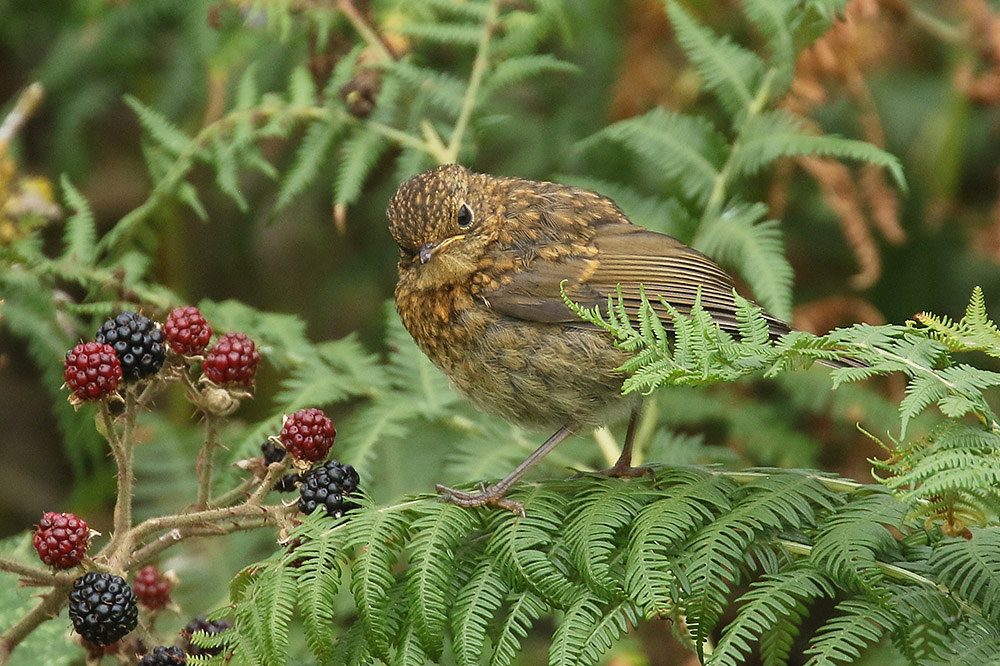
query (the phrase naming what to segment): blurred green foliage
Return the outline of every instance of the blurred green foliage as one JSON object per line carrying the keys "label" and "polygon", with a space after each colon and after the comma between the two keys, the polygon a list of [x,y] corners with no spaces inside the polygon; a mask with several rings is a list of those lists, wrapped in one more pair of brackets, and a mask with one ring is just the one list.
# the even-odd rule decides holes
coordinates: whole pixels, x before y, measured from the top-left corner
{"label": "blurred green foliage", "polygon": [[[117,309],[137,303],[154,316],[185,302],[198,303],[218,331],[245,330],[263,344],[267,361],[253,402],[247,402],[223,433],[232,460],[251,455],[287,411],[316,404],[334,415],[342,434],[335,455],[360,467],[366,492],[383,504],[434,485],[501,476],[539,437],[474,413],[416,349],[390,312],[397,252],[385,227],[385,203],[402,179],[447,157],[484,172],[575,183],[610,194],[637,223],[692,241],[705,241],[707,196],[664,165],[674,157],[640,135],[630,147],[628,131],[667,112],[685,113],[733,140],[742,100],[713,97],[723,87],[683,53],[662,2],[589,0],[490,3],[440,0],[230,2],[137,0],[122,2],[10,2],[0,5],[0,98],[11,102],[33,80],[45,86],[46,100],[0,156],[0,288],[1,422],[55,410],[58,438],[44,416],[13,436],[0,435],[17,493],[44,488],[3,521],[6,533],[22,531],[44,509],[104,511],[113,503],[113,469],[88,412],[73,413],[60,390],[62,353]],[[713,246],[763,301],[791,309],[798,326],[820,332],[856,321],[901,323],[921,310],[959,317],[975,284],[991,299],[1000,291],[997,112],[1000,48],[988,37],[1000,19],[992,3],[850,2],[847,19],[825,32],[843,2],[796,3],[791,38],[783,42],[738,11],[743,3],[702,0],[672,6],[670,19],[697,21],[777,66],[771,104],[800,119],[805,132],[868,141],[899,157],[909,188],[905,194],[877,167],[817,160],[812,150],[778,150],[791,156],[728,184],[733,201],[764,202],[773,225],[768,257],[795,279],[766,279],[742,250]],[[883,438],[899,434],[896,407],[904,387],[890,378],[831,391],[821,370],[704,389],[665,388],[650,399],[643,434],[645,460],[679,464],[766,465],[818,468],[868,480],[869,458],[883,454],[855,425]],[[165,396],[144,421],[151,441],[138,452],[138,502],[143,515],[178,509],[189,497],[200,433],[178,391]],[[271,553],[274,535],[259,535],[233,549],[212,543],[180,551],[166,562],[182,574],[178,596],[189,615],[225,604],[225,583],[239,567]],[[483,81],[466,131],[456,133],[485,18],[499,11]],[[561,476],[566,466],[606,467],[601,449],[586,435],[564,445],[537,476]],[[43,213],[53,196],[27,187],[27,173],[59,183],[69,227]],[[73,478],[69,493],[22,450],[47,450],[46,456]],[[907,439],[921,440],[935,424],[926,414],[909,425]],[[759,83],[760,71],[734,57],[748,81]],[[647,629],[641,639],[655,646],[665,639]],[[168,617],[160,625],[183,625],[186,617]],[[795,54],[826,33],[817,47]]]}

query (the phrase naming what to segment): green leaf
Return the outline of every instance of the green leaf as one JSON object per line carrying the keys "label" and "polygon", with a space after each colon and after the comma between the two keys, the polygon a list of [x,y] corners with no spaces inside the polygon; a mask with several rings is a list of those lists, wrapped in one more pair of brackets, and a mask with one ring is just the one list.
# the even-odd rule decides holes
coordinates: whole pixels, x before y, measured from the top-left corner
{"label": "green leaf", "polygon": [[137,115],[141,125],[147,130],[153,140],[173,156],[177,156],[189,150],[192,141],[190,137],[160,114],[152,109],[142,104],[137,98],[127,94],[124,99]]}

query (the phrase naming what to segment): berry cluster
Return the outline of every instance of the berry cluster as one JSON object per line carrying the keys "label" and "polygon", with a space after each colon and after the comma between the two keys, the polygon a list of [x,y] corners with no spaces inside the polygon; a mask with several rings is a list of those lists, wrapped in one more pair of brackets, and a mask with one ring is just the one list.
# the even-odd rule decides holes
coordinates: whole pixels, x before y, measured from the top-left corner
{"label": "berry cluster", "polygon": [[222,651],[223,647],[211,648],[202,647],[192,643],[191,638],[193,634],[200,632],[211,634],[216,634],[232,628],[232,624],[226,620],[213,621],[209,620],[204,616],[198,616],[188,623],[180,632],[183,648],[188,655],[195,656],[213,656],[218,654]]}
{"label": "berry cluster", "polygon": [[184,306],[171,311],[164,322],[163,327],[164,335],[168,344],[176,353],[184,355],[200,355],[207,347],[212,335],[212,329],[200,311],[195,306]]}
{"label": "berry cluster", "polygon": [[138,611],[135,594],[124,579],[116,575],[104,572],[90,572],[76,579],[69,597],[69,616],[73,623],[75,631],[86,640],[100,646],[110,645],[134,630],[138,621]]}
{"label": "berry cluster", "polygon": [[180,647],[172,646],[156,646],[139,660],[139,666],[185,666],[187,663],[186,654]]}
{"label": "berry cluster", "polygon": [[89,544],[89,531],[86,523],[71,513],[45,512],[33,536],[33,544],[42,562],[57,569],[67,569],[77,566],[82,560]]}
{"label": "berry cluster", "polygon": [[336,435],[336,430],[333,423],[322,410],[315,408],[307,408],[298,411],[286,418],[279,437],[287,452],[296,458],[310,462],[314,462],[324,459],[328,454],[334,442]]}
{"label": "berry cluster", "polygon": [[[67,352],[64,363],[64,381],[73,392],[76,400],[87,401],[100,400],[115,392],[122,381],[127,383],[149,378],[156,374],[165,363],[167,346],[181,356],[197,356],[205,353],[212,335],[212,328],[199,310],[193,306],[184,306],[171,311],[161,326],[147,317],[134,311],[124,311],[103,323],[95,335],[95,341],[82,343]],[[207,354],[202,364],[203,376],[215,384],[242,387],[252,386],[260,356],[253,341],[242,333],[228,333],[220,338]]]}
{"label": "berry cluster", "polygon": [[202,365],[203,375],[209,380],[217,384],[225,385],[248,386],[252,385],[260,358],[260,354],[256,349],[254,342],[243,333],[228,333],[220,338],[209,351]]}
{"label": "berry cluster", "polygon": [[138,601],[144,606],[152,610],[156,610],[164,608],[170,600],[170,592],[173,585],[172,581],[161,575],[155,565],[146,565],[135,574],[133,586]]}
{"label": "berry cluster", "polygon": [[64,382],[79,400],[100,400],[116,390],[123,376],[122,366],[114,349],[109,345],[96,342],[80,343],[66,353],[64,364]]}
{"label": "berry cluster", "polygon": [[347,501],[345,497],[358,489],[359,475],[351,465],[332,460],[312,470],[303,476],[300,488],[299,510],[308,515],[321,506],[330,516],[339,516],[354,508],[358,508],[356,504]]}
{"label": "berry cluster", "polygon": [[132,311],[124,311],[112,319],[105,322],[97,332],[95,338],[97,342],[111,345],[120,360],[124,381],[129,382],[147,378],[153,375],[162,367],[166,355],[163,333],[151,319]]}

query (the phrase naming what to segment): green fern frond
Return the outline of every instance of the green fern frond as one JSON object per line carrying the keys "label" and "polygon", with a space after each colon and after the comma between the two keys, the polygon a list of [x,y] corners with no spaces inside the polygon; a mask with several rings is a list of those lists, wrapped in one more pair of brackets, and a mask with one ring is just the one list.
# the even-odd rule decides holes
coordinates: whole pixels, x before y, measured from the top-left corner
{"label": "green fern frond", "polygon": [[867,142],[847,139],[830,135],[809,135],[803,120],[782,109],[773,109],[748,117],[742,125],[729,162],[736,174],[751,175],[780,157],[805,155],[810,156],[815,155],[855,160],[878,165],[888,169],[901,190],[906,190],[906,183],[899,158]]}
{"label": "green fern frond", "polygon": [[886,492],[875,487],[870,492],[853,500],[837,512],[817,535],[812,553],[814,564],[845,586],[867,591],[873,590],[881,575],[876,565],[876,556],[897,547],[896,540],[888,527],[898,528],[905,517],[905,506],[896,501]]}
{"label": "green fern frond", "polygon": [[461,666],[479,666],[483,655],[487,648],[487,628],[500,611],[509,592],[500,564],[496,559],[488,558],[480,561],[467,582],[461,588],[455,597],[451,616],[454,635],[454,648],[457,663]]}
{"label": "green fern frond", "polygon": [[581,73],[581,69],[574,64],[561,60],[550,54],[526,55],[514,56],[505,58],[496,64],[484,80],[482,98],[488,99],[499,90],[545,74],[569,74],[576,75]]}
{"label": "green fern frond", "polygon": [[388,72],[392,76],[398,77],[406,86],[422,94],[430,106],[444,113],[450,118],[456,117],[461,109],[466,87],[466,83],[453,75],[426,67],[418,66],[404,60],[392,65]]}
{"label": "green fern frond", "polygon": [[782,631],[789,634],[802,606],[814,599],[833,596],[835,590],[823,573],[808,565],[800,564],[784,572],[768,576],[751,585],[751,589],[739,599],[741,606],[735,619],[726,626],[721,639],[706,662],[706,666],[740,666],[751,653],[752,647],[766,632]]}
{"label": "green fern frond", "polygon": [[918,313],[914,318],[931,331],[935,338],[954,351],[982,351],[994,357],[1000,357],[1000,330],[987,313],[984,293],[978,285],[975,287],[963,319],[957,323],[945,316],[939,316],[927,313]]}
{"label": "green fern frond", "polygon": [[843,614],[826,623],[818,632],[811,646],[806,649],[805,653],[811,656],[807,666],[832,666],[836,664],[853,664],[861,655],[861,650],[874,643],[897,626],[900,619],[879,605],[864,600],[850,600],[837,604],[837,610]]}
{"label": "green fern frond", "polygon": [[706,202],[712,190],[726,151],[726,140],[708,120],[700,117],[686,116],[660,109],[653,109],[645,114],[609,125],[578,144],[582,149],[598,141],[611,140],[650,164],[658,175],[677,184],[687,196],[700,203]]}
{"label": "green fern frond", "polygon": [[742,116],[753,100],[765,65],[756,54],[735,44],[726,37],[720,37],[700,24],[676,1],[670,0],[667,4],[667,13],[676,32],[678,41],[703,77],[706,88],[715,93],[729,114],[734,117]]}
{"label": "green fern frond", "polygon": [[971,539],[960,538],[947,540],[936,546],[929,565],[936,574],[939,581],[961,598],[980,607],[986,616],[996,622],[1000,617],[1000,527],[971,528]]}
{"label": "green fern frond", "polygon": [[791,83],[796,61],[796,48],[795,39],[796,33],[804,18],[801,12],[796,10],[795,5],[781,0],[745,0],[741,3],[745,17],[755,25],[766,40],[771,53],[767,64],[775,72],[772,85],[772,96],[779,99]]}
{"label": "green fern frond", "polygon": [[137,98],[130,95],[125,95],[124,100],[136,114],[140,123],[158,145],[175,157],[190,150],[192,145],[192,140],[189,136],[158,112],[146,106]]}
{"label": "green fern frond", "polygon": [[324,656],[335,635],[334,618],[335,614],[334,601],[341,583],[347,552],[343,529],[330,529],[333,522],[319,511],[306,519],[306,525],[291,534],[283,564],[296,569],[294,576],[298,586],[297,602],[301,613],[305,638],[311,652],[319,657]]}
{"label": "green fern frond", "polygon": [[274,208],[276,212],[283,209],[315,180],[335,141],[346,126],[342,123],[335,121],[327,121],[319,120],[309,125],[295,155],[294,161],[282,181]]}
{"label": "green fern frond", "polygon": [[409,526],[415,536],[410,543],[409,564],[406,589],[409,600],[408,620],[426,653],[434,659],[439,657],[443,648],[444,629],[447,623],[451,582],[454,572],[455,550],[471,531],[481,524],[478,513],[450,503],[429,505],[418,509],[423,515]]}
{"label": "green fern frond", "polygon": [[549,653],[549,664],[553,666],[574,666],[578,664],[595,664],[620,635],[628,631],[628,625],[637,623],[637,614],[634,605],[628,600],[604,606],[598,605],[589,597],[583,596],[567,608],[554,634]]}
{"label": "green fern frond", "polygon": [[763,219],[767,212],[767,207],[762,204],[749,204],[734,202],[718,216],[704,221],[693,243],[697,248],[721,262],[732,266],[740,272],[754,291],[757,300],[776,316],[788,320],[791,314],[793,272],[785,254],[784,242],[779,223],[773,220]]}
{"label": "green fern frond", "polygon": [[396,637],[399,625],[403,619],[402,614],[395,612],[397,607],[389,590],[397,583],[392,571],[404,547],[407,527],[405,517],[396,511],[376,511],[356,512],[343,530],[345,542],[363,549],[351,565],[350,585],[359,617],[357,623],[363,627],[370,651],[386,659]]}
{"label": "green fern frond", "polygon": [[483,28],[477,23],[462,23],[446,22],[432,23],[414,22],[401,24],[398,29],[400,33],[419,40],[452,46],[474,47],[478,44]]}
{"label": "green fern frond", "polygon": [[64,249],[62,257],[63,261],[74,261],[87,266],[92,265],[96,259],[97,230],[93,213],[88,201],[73,185],[68,176],[63,175],[60,181],[66,205],[75,211],[67,220],[63,239]]}
{"label": "green fern frond", "polygon": [[528,591],[510,595],[506,610],[506,616],[501,624],[494,643],[494,652],[489,662],[490,666],[509,666],[513,663],[520,646],[521,639],[527,636],[528,632],[535,620],[549,609],[542,599],[532,592]]}

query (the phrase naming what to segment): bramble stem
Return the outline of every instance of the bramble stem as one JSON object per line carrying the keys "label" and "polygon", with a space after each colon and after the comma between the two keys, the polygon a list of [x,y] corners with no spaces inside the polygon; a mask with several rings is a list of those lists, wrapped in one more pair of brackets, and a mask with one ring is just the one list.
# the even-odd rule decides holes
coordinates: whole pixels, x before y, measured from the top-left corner
{"label": "bramble stem", "polygon": [[205,417],[206,435],[205,440],[199,452],[196,466],[198,481],[198,493],[196,505],[199,509],[208,507],[210,502],[214,449],[218,445],[214,414],[206,413]]}
{"label": "bramble stem", "polygon": [[33,584],[42,585],[46,585],[59,584],[67,581],[72,582],[73,576],[66,574],[61,574],[48,570],[24,564],[16,560],[8,558],[0,558],[0,570],[19,575],[23,579]]}
{"label": "bramble stem", "polygon": [[[120,434],[115,432],[113,426],[109,424],[108,440],[115,458],[117,469],[117,494],[113,522],[113,533],[109,543],[104,550],[113,555],[132,526],[132,506],[134,479],[133,465],[135,442],[135,426],[138,408],[134,386],[127,386],[124,392],[126,404],[124,431]],[[102,404],[102,411],[107,412],[106,406]]]}

